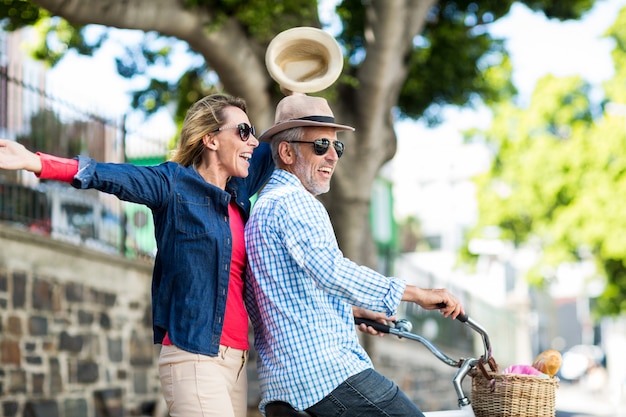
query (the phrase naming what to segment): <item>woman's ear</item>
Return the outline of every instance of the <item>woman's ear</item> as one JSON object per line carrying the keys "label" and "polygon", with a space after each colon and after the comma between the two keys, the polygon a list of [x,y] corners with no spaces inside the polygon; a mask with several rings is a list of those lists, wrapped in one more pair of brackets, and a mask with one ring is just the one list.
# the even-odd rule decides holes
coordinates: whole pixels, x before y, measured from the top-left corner
{"label": "woman's ear", "polygon": [[217,148],[217,143],[215,135],[209,134],[207,134],[203,136],[202,140],[205,147],[210,149],[212,150],[216,150]]}

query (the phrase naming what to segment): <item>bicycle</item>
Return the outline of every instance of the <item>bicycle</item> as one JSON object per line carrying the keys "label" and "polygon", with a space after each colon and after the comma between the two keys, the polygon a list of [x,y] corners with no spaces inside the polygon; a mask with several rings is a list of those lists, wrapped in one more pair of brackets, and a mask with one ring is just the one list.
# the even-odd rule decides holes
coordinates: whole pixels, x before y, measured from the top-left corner
{"label": "bicycle", "polygon": [[[452,383],[458,398],[458,409],[438,411],[424,412],[425,417],[475,417],[470,399],[464,391],[462,385],[464,378],[480,365],[493,361],[490,339],[485,329],[466,314],[457,316],[457,320],[461,322],[480,335],[484,350],[483,354],[477,358],[466,358],[454,359],[443,352],[435,345],[424,337],[417,334],[411,333],[412,325],[410,321],[403,319],[395,321],[392,325],[387,325],[366,319],[355,318],[355,323],[370,326],[380,332],[393,335],[397,337],[416,341],[422,344],[438,359],[445,364],[458,369],[453,378]],[[266,405],[266,417],[312,417],[308,412],[294,410],[289,404],[277,401]]]}

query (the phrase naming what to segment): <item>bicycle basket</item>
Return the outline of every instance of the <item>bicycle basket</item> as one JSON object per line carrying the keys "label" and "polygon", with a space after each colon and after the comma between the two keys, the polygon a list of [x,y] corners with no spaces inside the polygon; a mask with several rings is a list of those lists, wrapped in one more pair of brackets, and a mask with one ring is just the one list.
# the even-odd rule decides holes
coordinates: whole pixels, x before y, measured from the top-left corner
{"label": "bicycle basket", "polygon": [[511,374],[498,374],[496,366],[496,372],[483,370],[472,372],[472,407],[476,417],[554,417],[556,413],[555,400],[555,393],[558,386],[558,377],[544,378],[538,376]]}

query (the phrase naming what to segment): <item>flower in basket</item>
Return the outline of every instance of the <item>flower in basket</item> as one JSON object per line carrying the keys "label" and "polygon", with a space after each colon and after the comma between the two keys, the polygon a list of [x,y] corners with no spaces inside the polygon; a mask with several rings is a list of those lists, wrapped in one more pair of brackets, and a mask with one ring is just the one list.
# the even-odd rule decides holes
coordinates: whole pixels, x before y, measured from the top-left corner
{"label": "flower in basket", "polygon": [[537,356],[533,362],[532,366],[539,371],[552,377],[556,375],[561,366],[562,362],[562,358],[561,353],[553,349],[549,349],[544,351]]}
{"label": "flower in basket", "polygon": [[530,375],[535,376],[548,378],[549,376],[546,374],[541,372],[532,366],[530,365],[513,365],[508,367],[501,372],[504,374]]}

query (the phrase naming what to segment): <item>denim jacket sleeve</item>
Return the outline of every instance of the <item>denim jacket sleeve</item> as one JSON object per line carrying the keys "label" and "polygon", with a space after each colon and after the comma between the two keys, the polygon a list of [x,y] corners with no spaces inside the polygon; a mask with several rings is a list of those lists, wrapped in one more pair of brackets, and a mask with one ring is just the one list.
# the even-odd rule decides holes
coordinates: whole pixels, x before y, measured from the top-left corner
{"label": "denim jacket sleeve", "polygon": [[168,162],[155,166],[136,166],[131,164],[113,163],[101,163],[87,157],[78,156],[79,164],[78,171],[72,182],[73,187],[81,189],[94,188],[107,193],[115,195],[122,200],[145,205],[152,209],[158,209],[171,194],[171,180],[172,174],[180,165]]}

